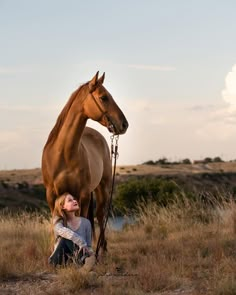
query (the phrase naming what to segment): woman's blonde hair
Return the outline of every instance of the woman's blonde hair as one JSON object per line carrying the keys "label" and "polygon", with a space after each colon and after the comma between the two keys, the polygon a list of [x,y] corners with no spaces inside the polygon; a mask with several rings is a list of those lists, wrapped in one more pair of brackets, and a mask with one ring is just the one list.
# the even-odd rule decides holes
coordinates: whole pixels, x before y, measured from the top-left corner
{"label": "woman's blonde hair", "polygon": [[[53,213],[53,217],[59,217],[63,219],[63,223],[65,227],[67,224],[67,219],[65,211],[63,208],[67,195],[71,195],[69,194],[71,193],[65,192],[56,199],[54,208]],[[76,216],[80,216],[80,206],[79,208],[75,213]]]}

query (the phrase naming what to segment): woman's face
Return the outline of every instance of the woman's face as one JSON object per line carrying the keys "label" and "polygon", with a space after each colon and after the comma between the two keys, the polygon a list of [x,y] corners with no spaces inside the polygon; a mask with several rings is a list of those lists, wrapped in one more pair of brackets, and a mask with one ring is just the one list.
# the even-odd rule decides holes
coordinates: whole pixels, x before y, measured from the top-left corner
{"label": "woman's face", "polygon": [[71,212],[76,211],[79,209],[79,205],[77,201],[72,195],[68,194],[65,199],[64,206],[63,204],[63,209],[67,211],[67,212]]}

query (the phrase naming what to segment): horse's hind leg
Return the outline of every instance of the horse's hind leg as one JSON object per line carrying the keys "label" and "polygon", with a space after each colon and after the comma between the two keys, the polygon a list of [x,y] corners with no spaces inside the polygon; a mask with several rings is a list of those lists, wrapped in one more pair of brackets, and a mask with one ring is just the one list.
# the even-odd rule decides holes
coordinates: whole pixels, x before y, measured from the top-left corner
{"label": "horse's hind leg", "polygon": [[96,215],[100,229],[101,239],[101,246],[104,251],[108,250],[107,249],[107,243],[105,237],[105,233],[103,230],[104,221],[106,217],[106,214],[108,214],[107,210],[109,198],[109,189],[110,187],[106,182],[102,181],[101,182],[95,191],[96,195]]}

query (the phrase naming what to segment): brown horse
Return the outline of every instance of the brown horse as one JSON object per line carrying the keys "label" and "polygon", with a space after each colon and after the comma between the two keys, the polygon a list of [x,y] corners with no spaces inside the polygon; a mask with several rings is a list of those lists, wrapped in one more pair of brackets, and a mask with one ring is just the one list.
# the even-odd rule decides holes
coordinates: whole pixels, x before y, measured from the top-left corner
{"label": "brown horse", "polygon": [[[88,119],[92,119],[107,127],[109,131],[115,134],[121,134],[125,133],[128,127],[128,123],[124,115],[113,99],[111,95],[105,88],[103,84],[105,73],[98,79],[98,71],[91,81],[84,84],[73,93],[57,119],[57,121],[48,138],[43,150],[42,161],[42,171],[43,179],[46,190],[47,201],[52,213],[54,207],[55,199],[64,192],[68,192],[74,196],[80,203],[81,209],[81,216],[88,217],[89,206],[92,192],[95,191],[96,197],[96,214],[101,231],[104,218],[104,209],[108,200],[111,187],[112,171],[109,148],[104,138],[100,133],[93,129],[85,126]],[[106,248],[105,236],[101,245]]]}

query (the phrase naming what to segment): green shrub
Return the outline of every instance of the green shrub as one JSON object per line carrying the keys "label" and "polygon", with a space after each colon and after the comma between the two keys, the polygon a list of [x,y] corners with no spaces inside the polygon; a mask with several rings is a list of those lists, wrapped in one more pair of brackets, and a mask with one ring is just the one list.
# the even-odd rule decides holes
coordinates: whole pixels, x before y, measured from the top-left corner
{"label": "green shrub", "polygon": [[123,213],[127,210],[135,208],[138,202],[141,201],[147,202],[148,201],[155,202],[160,205],[165,206],[176,198],[176,195],[180,195],[180,189],[174,181],[170,180],[166,180],[158,178],[152,178],[135,178],[131,179],[124,183],[118,184],[116,191],[116,197],[114,200],[113,204],[115,211],[119,211],[119,212]]}
{"label": "green shrub", "polygon": [[182,162],[184,164],[192,164],[190,159],[186,158],[187,159],[183,159]]}
{"label": "green shrub", "polygon": [[155,165],[155,162],[153,160],[149,160],[143,163],[141,164],[144,165]]}
{"label": "green shrub", "polygon": [[213,162],[217,163],[221,163],[224,162],[221,158],[217,156],[217,158],[216,156],[213,160]]}

